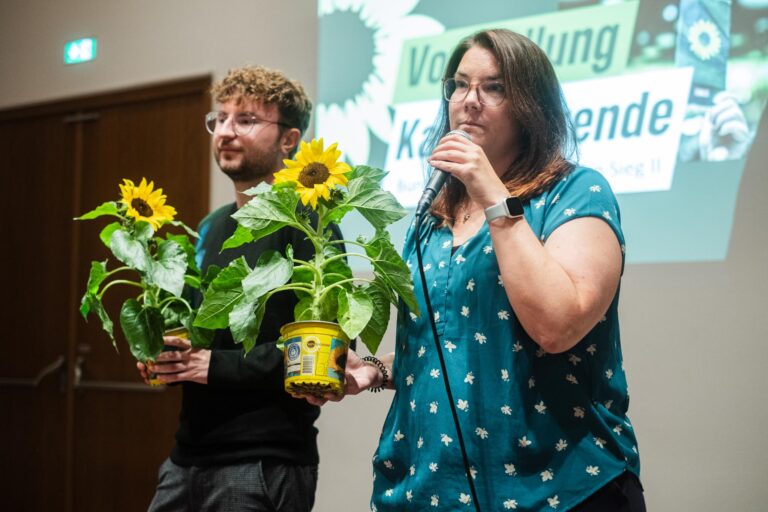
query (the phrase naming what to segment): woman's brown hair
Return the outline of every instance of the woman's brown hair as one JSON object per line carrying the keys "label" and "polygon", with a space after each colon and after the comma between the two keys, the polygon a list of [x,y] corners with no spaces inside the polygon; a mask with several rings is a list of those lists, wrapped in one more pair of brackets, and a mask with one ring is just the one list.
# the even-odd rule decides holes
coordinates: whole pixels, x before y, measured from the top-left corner
{"label": "woman's brown hair", "polygon": [[[518,156],[500,177],[510,194],[526,200],[539,195],[572,170],[574,166],[567,157],[575,147],[572,123],[554,70],[545,53],[534,43],[524,36],[505,29],[491,29],[478,32],[461,41],[453,51],[447,64],[443,79],[453,78],[466,51],[475,46],[489,50],[496,58],[506,91],[506,102],[510,115],[510,123],[517,122],[520,139]],[[432,205],[431,213],[443,221],[452,224],[457,210],[468,197],[463,183],[450,176],[444,188]],[[450,129],[447,100],[443,99],[437,121],[426,144],[428,155]]]}

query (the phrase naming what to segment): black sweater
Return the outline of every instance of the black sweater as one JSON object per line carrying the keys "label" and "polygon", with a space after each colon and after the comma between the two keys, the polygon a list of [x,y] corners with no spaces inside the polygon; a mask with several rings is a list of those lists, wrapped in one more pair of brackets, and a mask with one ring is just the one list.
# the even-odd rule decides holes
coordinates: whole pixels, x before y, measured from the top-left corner
{"label": "black sweater", "polygon": [[[207,385],[184,382],[180,423],[171,457],[174,463],[183,466],[200,466],[226,464],[270,458],[301,464],[314,464],[318,463],[317,429],[312,425],[319,415],[319,409],[302,400],[292,398],[283,388],[283,353],[274,346],[281,326],[293,321],[293,309],[298,300],[292,291],[273,295],[267,304],[256,347],[245,357],[242,346],[234,342],[229,328],[217,331],[211,347],[211,357]],[[286,245],[290,244],[294,250],[294,257],[304,260],[312,259],[313,248],[303,233],[292,228],[284,228],[255,242],[219,252],[222,243],[234,233],[237,223],[231,216],[237,210],[234,203],[223,207],[208,215],[199,225],[198,259],[204,274],[208,265],[215,264],[223,268],[231,261],[243,255],[252,268],[263,251],[272,249],[284,254]],[[336,238],[342,238],[338,228],[332,225]],[[199,292],[193,301],[198,306],[200,299]]]}

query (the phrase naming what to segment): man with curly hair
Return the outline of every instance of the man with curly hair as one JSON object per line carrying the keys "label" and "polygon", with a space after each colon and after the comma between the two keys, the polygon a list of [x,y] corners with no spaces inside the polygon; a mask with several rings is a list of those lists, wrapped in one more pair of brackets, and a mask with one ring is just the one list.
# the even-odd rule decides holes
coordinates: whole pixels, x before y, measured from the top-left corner
{"label": "man with curly hair", "polygon": [[[312,509],[317,478],[318,451],[314,424],[320,409],[288,395],[283,388],[283,354],[275,345],[281,326],[292,321],[297,298],[290,291],[274,295],[267,304],[257,344],[245,357],[242,347],[234,343],[230,329],[218,329],[210,350],[192,347],[187,339],[166,336],[165,343],[178,350],[163,352],[151,369],[163,383],[182,383],[183,397],[176,443],[168,459],[161,466],[156,494],[148,510],[156,512],[247,510],[304,512]],[[199,225],[198,264],[204,273],[211,264],[224,268],[230,262],[244,255],[252,268],[262,252],[272,249],[284,254],[286,246],[291,244],[296,258],[307,260],[313,258],[313,249],[300,231],[287,227],[249,244],[220,252],[221,244],[233,234],[237,225],[231,215],[250,198],[242,192],[263,182],[272,183],[274,173],[282,168],[282,160],[291,157],[308,125],[312,106],[301,85],[277,71],[261,67],[245,67],[232,70],[210,90],[217,109],[206,116],[205,126],[212,135],[214,157],[222,171],[233,181],[236,201],[209,214]],[[146,379],[146,366],[139,364],[141,375]],[[199,305],[201,296],[192,297],[193,305]],[[339,229],[333,225],[334,235],[341,239]]]}

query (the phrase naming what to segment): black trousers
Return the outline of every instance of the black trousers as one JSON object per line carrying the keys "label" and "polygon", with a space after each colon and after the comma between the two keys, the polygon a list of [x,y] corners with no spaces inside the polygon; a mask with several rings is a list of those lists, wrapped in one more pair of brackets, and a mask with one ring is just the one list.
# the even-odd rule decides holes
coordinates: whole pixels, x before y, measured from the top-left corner
{"label": "black trousers", "polygon": [[159,470],[159,480],[155,496],[149,507],[149,512],[239,512],[243,511],[260,512],[309,512],[314,504],[314,497],[317,480],[317,465],[303,466],[264,460],[251,463],[244,463],[226,466],[200,467],[180,467],[167,458]]}
{"label": "black trousers", "polygon": [[571,512],[646,512],[642,485],[636,476],[629,472],[624,472],[574,508]]}

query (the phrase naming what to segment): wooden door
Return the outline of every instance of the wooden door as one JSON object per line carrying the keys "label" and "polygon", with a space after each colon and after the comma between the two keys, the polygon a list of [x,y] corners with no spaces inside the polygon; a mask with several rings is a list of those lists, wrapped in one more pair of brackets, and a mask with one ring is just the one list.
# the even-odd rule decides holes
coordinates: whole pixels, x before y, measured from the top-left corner
{"label": "wooden door", "polygon": [[11,498],[7,510],[44,510],[52,504],[51,510],[62,510],[67,496],[66,474],[62,471],[67,455],[67,426],[69,402],[64,377],[67,364],[67,341],[71,318],[70,276],[73,199],[74,151],[74,133],[59,119],[57,123],[42,117],[31,117],[0,124],[0,146],[3,157],[1,217],[3,247],[0,253],[0,268],[3,276],[2,337],[0,363],[0,485],[0,496]]}
{"label": "wooden door", "polygon": [[[97,235],[107,221],[72,222],[71,218],[119,196],[118,184],[126,177],[138,183],[143,176],[161,186],[183,221],[194,226],[208,210],[209,180],[209,138],[202,121],[210,105],[207,90],[211,79],[206,77],[0,114],[0,147],[13,165],[3,173],[8,185],[20,181],[0,208],[5,219],[18,218],[4,228],[3,268],[10,270],[9,288],[21,297],[4,310],[4,325],[11,324],[2,346],[11,357],[0,358],[0,407],[12,421],[0,421],[1,438],[13,441],[0,448],[4,465],[0,491],[8,510],[145,511],[156,485],[157,468],[169,452],[178,420],[180,390],[172,387],[156,390],[141,383],[126,345],[118,334],[118,356],[95,318],[85,324],[77,310],[91,261],[110,257]],[[127,294],[118,290],[105,303],[116,322],[120,304]],[[58,367],[34,383],[43,367],[54,368]]]}

